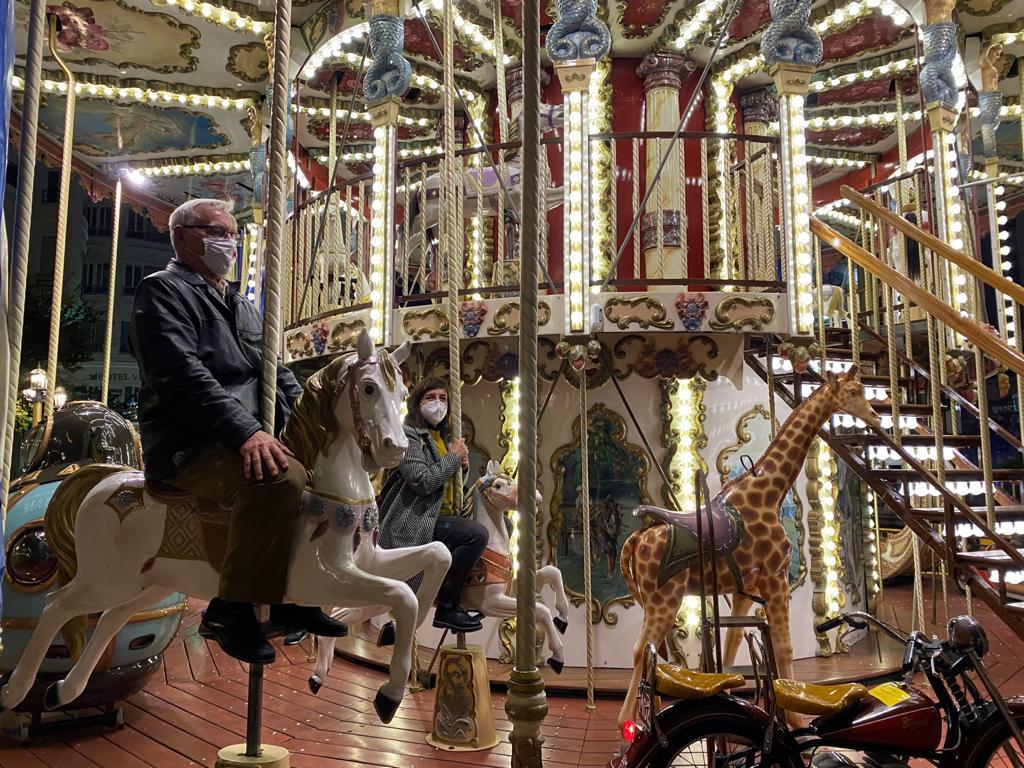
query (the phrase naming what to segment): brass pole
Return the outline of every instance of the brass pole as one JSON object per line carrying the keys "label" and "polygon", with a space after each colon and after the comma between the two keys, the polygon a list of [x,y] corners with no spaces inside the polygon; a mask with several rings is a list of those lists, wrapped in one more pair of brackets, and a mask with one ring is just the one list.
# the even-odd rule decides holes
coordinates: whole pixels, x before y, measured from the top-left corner
{"label": "brass pole", "polygon": [[113,203],[111,235],[111,253],[108,271],[107,289],[108,291],[101,379],[101,401],[104,405],[108,405],[113,322],[116,298],[116,287],[117,265],[120,225],[120,213],[122,202],[123,184],[119,175],[116,183]]}
{"label": "brass pole", "polygon": [[44,418],[48,421],[53,415],[56,386],[63,282],[73,146],[74,121],[76,101],[76,77],[63,60],[57,50],[57,16],[49,16],[49,52],[65,75],[67,87],[58,206],[49,338],[46,370],[48,386],[45,391]]}

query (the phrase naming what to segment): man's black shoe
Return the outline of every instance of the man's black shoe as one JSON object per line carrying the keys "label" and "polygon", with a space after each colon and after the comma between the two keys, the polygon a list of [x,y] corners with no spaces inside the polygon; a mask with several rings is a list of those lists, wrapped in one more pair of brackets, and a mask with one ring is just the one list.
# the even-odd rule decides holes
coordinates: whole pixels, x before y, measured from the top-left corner
{"label": "man's black shoe", "polygon": [[473,632],[482,629],[482,625],[479,619],[474,618],[459,606],[437,606],[433,621],[434,628],[448,629],[455,632]]}
{"label": "man's black shoe", "polygon": [[314,635],[337,638],[348,635],[348,629],[346,625],[328,616],[318,608],[287,603],[271,606],[270,611],[270,623],[273,627],[284,630],[287,634],[302,631]]}
{"label": "man's black shoe", "polygon": [[249,604],[225,601],[215,598],[204,613],[198,632],[202,637],[215,640],[227,654],[243,662],[253,664],[268,664],[274,661],[276,654],[273,646],[268,643],[260,630],[253,606]]}

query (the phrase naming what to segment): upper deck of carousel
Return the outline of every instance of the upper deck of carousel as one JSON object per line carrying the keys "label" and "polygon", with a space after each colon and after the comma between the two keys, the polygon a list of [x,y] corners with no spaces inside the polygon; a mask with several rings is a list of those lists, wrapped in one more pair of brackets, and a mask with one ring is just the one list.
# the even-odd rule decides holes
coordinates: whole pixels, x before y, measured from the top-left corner
{"label": "upper deck of carousel", "polygon": [[[619,3],[599,11],[611,32],[611,52],[595,64],[585,92],[585,178],[568,190],[581,154],[565,150],[568,92],[548,60],[542,82],[542,221],[537,246],[541,261],[540,332],[547,338],[574,333],[783,331],[791,325],[787,239],[806,245],[811,240],[784,197],[784,187],[808,198],[819,214],[845,232],[859,233],[861,221],[832,206],[844,182],[857,188],[899,172],[899,134],[906,135],[906,155],[913,159],[928,145],[925,105],[917,87],[920,49],[914,15],[890,0],[834,0],[813,5],[810,22],[823,39],[823,58],[811,79],[801,118],[780,136],[777,95],[758,44],[771,18],[766,0],[743,0],[723,31],[724,0]],[[518,3],[502,3],[498,22],[486,1],[456,2],[453,69],[445,73],[439,2],[402,6],[403,54],[413,65],[412,85],[397,102],[393,128],[397,164],[389,177],[379,159],[386,140],[366,105],[363,88],[374,59],[368,41],[370,4],[296,2],[292,22],[288,155],[292,171],[283,270],[282,304],[286,358],[294,362],[348,349],[358,330],[388,315],[390,341],[446,339],[454,316],[464,339],[515,337],[519,326],[520,206],[521,27]],[[246,236],[239,276],[250,299],[261,301],[269,98],[267,41],[273,18],[255,5],[174,0],[127,4],[102,0],[87,7],[62,5],[57,45],[78,81],[74,144],[77,178],[97,200],[111,193],[120,174],[127,202],[163,226],[175,204],[195,195],[233,199]],[[999,68],[1003,123],[1020,120],[1020,2],[960,2],[956,19],[976,48],[998,38],[1004,46]],[[68,82],[49,59],[44,68],[41,152],[57,159]],[[455,176],[440,172],[446,75],[455,83]],[[804,146],[805,176],[786,186],[782,181],[796,136]],[[1000,162],[1011,171],[1022,162],[1019,141],[1001,142]],[[456,235],[442,232],[447,189],[458,206]],[[458,312],[447,311],[449,265],[456,265]],[[574,230],[566,203],[581,204],[588,225]],[[384,246],[373,235],[375,213],[391,228]],[[807,273],[795,279],[818,281],[807,262],[795,261]],[[682,115],[688,115],[678,143],[671,140]],[[543,32],[557,14],[542,10]],[[584,324],[569,321],[587,307]],[[977,66],[964,67],[973,84]]]}

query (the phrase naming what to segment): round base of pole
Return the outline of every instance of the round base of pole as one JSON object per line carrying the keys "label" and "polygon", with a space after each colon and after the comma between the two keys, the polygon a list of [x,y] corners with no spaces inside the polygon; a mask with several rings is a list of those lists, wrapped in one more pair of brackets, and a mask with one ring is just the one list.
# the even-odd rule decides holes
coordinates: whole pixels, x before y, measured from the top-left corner
{"label": "round base of pole", "polygon": [[250,768],[256,766],[260,768],[290,768],[289,751],[282,747],[271,745],[262,744],[262,754],[258,757],[245,756],[246,744],[242,743],[223,748],[218,753],[216,764],[216,768]]}
{"label": "round base of pole", "polygon": [[428,744],[444,750],[462,752],[488,750],[498,745],[501,739],[495,729],[486,660],[483,648],[477,645],[461,646],[445,646],[440,651],[432,731],[426,738]]}

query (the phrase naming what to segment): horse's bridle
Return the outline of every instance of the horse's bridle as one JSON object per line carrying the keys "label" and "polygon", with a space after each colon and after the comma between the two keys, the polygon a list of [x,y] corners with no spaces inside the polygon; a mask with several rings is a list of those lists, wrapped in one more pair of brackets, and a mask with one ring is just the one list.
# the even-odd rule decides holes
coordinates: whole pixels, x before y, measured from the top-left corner
{"label": "horse's bridle", "polygon": [[372,456],[372,443],[362,416],[358,400],[358,393],[355,384],[355,374],[366,367],[380,363],[379,355],[372,355],[354,363],[346,369],[338,379],[336,387],[336,397],[340,397],[342,390],[348,387],[354,428],[358,445],[365,456]]}

